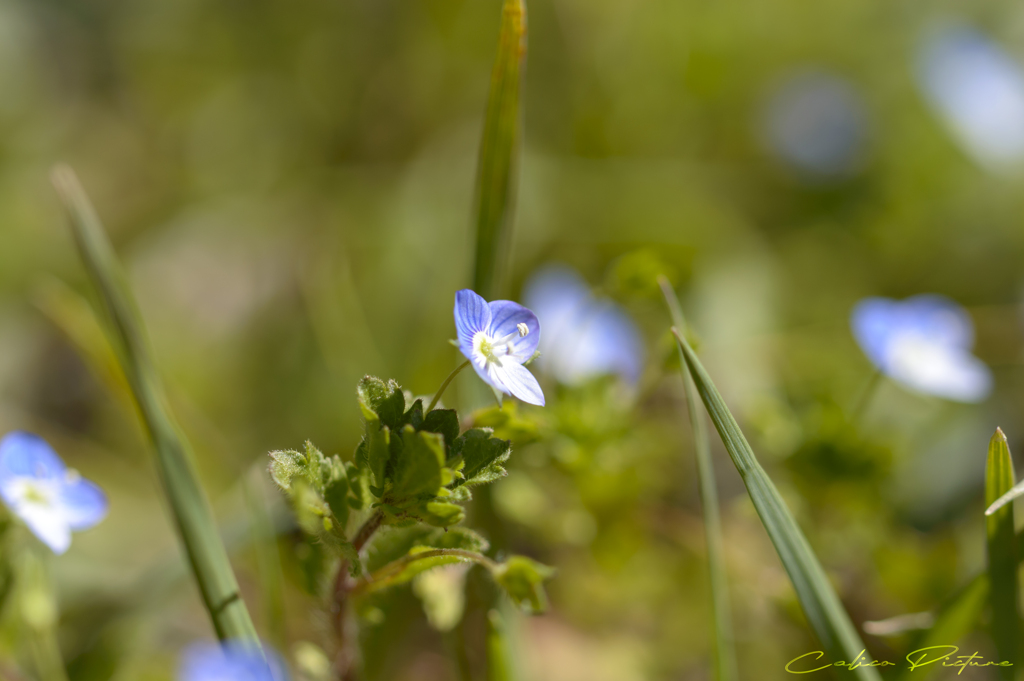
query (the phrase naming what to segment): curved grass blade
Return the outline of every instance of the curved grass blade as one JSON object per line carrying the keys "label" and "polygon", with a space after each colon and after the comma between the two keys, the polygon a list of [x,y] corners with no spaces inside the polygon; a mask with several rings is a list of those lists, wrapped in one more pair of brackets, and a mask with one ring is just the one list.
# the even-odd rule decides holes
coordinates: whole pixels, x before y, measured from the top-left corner
{"label": "curved grass blade", "polygon": [[[1018,610],[1017,555],[1013,507],[1009,505],[986,517],[988,568],[992,614],[992,636],[1001,661],[1018,662],[1019,618]],[[1015,478],[1012,460],[1005,435],[998,427],[989,444],[986,474],[986,503],[991,504],[1014,486]],[[1016,677],[1012,667],[999,667],[1001,678],[1011,681]]]}
{"label": "curved grass blade", "polygon": [[505,261],[504,255],[509,249],[515,186],[515,170],[521,141],[520,96],[526,53],[526,8],[524,0],[504,0],[498,54],[493,68],[480,151],[476,192],[476,249],[473,282],[473,290],[490,300],[500,289]]}
{"label": "curved grass blade", "polygon": [[143,327],[112,246],[92,206],[71,169],[60,165],[53,170],[52,181],[68,214],[78,249],[90,278],[102,301],[111,343],[117,353],[148,433],[156,451],[159,473],[182,541],[205,604],[219,639],[249,640],[258,645],[256,630],[243,601],[225,549],[217,530],[209,503],[194,468],[190,447],[171,417],[155,366],[144,338]]}
{"label": "curved grass blade", "polygon": [[[684,369],[683,380],[689,421],[693,432],[699,491],[705,535],[712,607],[712,624],[715,636],[714,657],[714,678],[718,681],[734,681],[737,677],[737,669],[722,538],[721,524],[716,483],[711,454],[706,422],[698,407],[699,398],[694,381]],[[665,277],[659,277],[659,282],[675,327],[681,330],[685,330],[685,320],[676,294]],[[681,365],[685,368],[686,364],[680,348]]]}
{"label": "curved grass blade", "polygon": [[1020,496],[1024,495],[1024,480],[1012,487],[993,502],[989,506],[986,510],[985,515],[990,516],[994,514],[1002,508]]}
{"label": "curved grass blade", "polygon": [[[870,665],[862,642],[818,560],[774,484],[760,465],[731,413],[695,354],[677,330],[673,328],[673,332],[698,391],[715,426],[747,489],[756,510],[789,576],[809,623],[832,662],[860,660]],[[861,666],[850,671],[861,681],[880,681],[881,677],[873,666]]]}

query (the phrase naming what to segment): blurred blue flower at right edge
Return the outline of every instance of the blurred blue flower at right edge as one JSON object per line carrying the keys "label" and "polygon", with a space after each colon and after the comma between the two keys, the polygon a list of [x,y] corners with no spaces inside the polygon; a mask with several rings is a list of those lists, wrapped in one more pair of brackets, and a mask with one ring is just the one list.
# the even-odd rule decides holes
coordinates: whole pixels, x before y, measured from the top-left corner
{"label": "blurred blue flower at right edge", "polygon": [[222,644],[207,641],[190,644],[183,654],[177,681],[288,681],[287,670],[282,660],[272,651],[265,648],[263,653],[251,643],[236,641],[228,641]]}
{"label": "blurred blue flower at right edge", "polygon": [[917,57],[917,75],[919,83],[928,100],[951,129],[963,148],[980,165],[992,171],[1002,171],[1014,166],[1024,157],[1024,76],[1020,64],[983,33],[963,25],[948,24],[931,32],[924,41]]}
{"label": "blurred blue flower at right edge", "polygon": [[537,315],[541,325],[539,368],[549,373],[558,381],[566,385],[578,385],[594,376],[616,374],[629,385],[635,385],[640,376],[644,359],[644,345],[637,327],[625,311],[611,300],[594,297],[590,289],[576,271],[564,265],[553,264],[537,269],[525,284],[523,298],[525,305]]}
{"label": "blurred blue flower at right edge", "polygon": [[858,344],[880,372],[914,391],[960,402],[981,402],[992,391],[992,376],[989,368],[971,353],[974,340],[974,329],[972,321],[966,310],[950,299],[935,294],[922,294],[901,301],[879,297],[866,298],[856,305],[851,315],[851,326]]}

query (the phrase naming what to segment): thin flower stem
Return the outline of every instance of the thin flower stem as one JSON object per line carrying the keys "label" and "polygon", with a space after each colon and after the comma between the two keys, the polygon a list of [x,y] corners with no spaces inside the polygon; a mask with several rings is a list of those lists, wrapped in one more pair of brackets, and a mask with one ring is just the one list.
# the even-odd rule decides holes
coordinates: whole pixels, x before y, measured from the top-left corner
{"label": "thin flower stem", "polygon": [[387,580],[398,575],[412,563],[422,560],[443,557],[456,557],[462,560],[476,563],[485,567],[489,570],[498,569],[498,563],[478,553],[461,549],[441,549],[424,550],[414,554],[409,554],[386,565],[370,575],[362,578],[351,589],[352,595],[359,595]]}
{"label": "thin flower stem", "polygon": [[424,413],[428,413],[434,409],[444,392],[452,381],[464,368],[470,364],[470,360],[466,360],[449,374],[431,401]]}

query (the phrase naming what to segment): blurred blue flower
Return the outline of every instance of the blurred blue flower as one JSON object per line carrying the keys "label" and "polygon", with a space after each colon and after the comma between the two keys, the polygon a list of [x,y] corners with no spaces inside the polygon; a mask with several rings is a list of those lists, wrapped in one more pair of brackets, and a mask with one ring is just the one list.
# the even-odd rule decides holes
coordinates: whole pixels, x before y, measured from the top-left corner
{"label": "blurred blue flower", "polygon": [[638,380],[642,369],[644,351],[642,339],[634,323],[622,309],[610,300],[595,299],[586,284],[574,270],[562,265],[549,265],[535,272],[524,287],[524,299],[542,321],[546,330],[540,344],[541,356],[537,361],[560,382],[573,386],[597,375],[615,374],[632,384]]}
{"label": "blurred blue flower", "polygon": [[855,338],[868,357],[881,372],[916,391],[962,402],[979,402],[991,393],[992,377],[989,368],[970,353],[974,339],[973,324],[967,312],[954,302],[942,296],[926,294],[912,297],[902,301],[875,297],[862,300],[855,307],[850,318]]}
{"label": "blurred blue flower", "polygon": [[265,648],[263,653],[251,644],[239,641],[228,641],[222,645],[211,642],[194,643],[187,648],[183,655],[177,681],[286,681],[288,677],[283,661],[270,648]]}
{"label": "blurred blue flower", "polygon": [[917,74],[920,84],[930,102],[940,113],[964,147],[980,163],[994,170],[1024,157],[1024,77],[1020,65],[983,34],[973,29],[961,26],[950,26],[936,32],[925,41],[918,56]]}
{"label": "blurred blue flower", "polygon": [[5,436],[0,442],[0,497],[8,508],[43,542],[58,555],[64,553],[70,547],[72,531],[87,529],[97,524],[106,516],[108,505],[106,497],[100,488],[79,476],[77,472],[67,469],[64,463],[48,444],[38,436],[17,430]]}
{"label": "blurred blue flower", "polygon": [[841,177],[856,170],[863,158],[868,134],[867,114],[860,93],[847,80],[820,70],[807,70],[790,76],[774,91],[767,105],[765,121],[766,134],[770,145],[785,161],[803,173],[823,179]]}
{"label": "blurred blue flower", "polygon": [[459,347],[482,379],[498,391],[515,396],[525,402],[541,406],[545,404],[544,395],[535,378],[522,364],[532,357],[540,340],[540,325],[535,314],[525,307],[514,302],[501,300],[488,303],[479,295],[467,288],[456,292],[454,311]]}

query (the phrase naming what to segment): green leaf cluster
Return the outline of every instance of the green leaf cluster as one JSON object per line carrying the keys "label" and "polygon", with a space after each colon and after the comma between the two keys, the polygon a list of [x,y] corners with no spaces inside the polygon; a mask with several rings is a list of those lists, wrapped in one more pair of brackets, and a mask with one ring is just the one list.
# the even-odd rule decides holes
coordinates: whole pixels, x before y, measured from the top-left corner
{"label": "green leaf cluster", "polygon": [[449,409],[435,409],[424,415],[422,399],[416,399],[407,407],[407,396],[396,382],[366,376],[359,384],[357,395],[365,421],[365,434],[356,451],[356,469],[366,472],[371,503],[385,512],[385,524],[402,524],[417,520],[436,527],[450,527],[462,521],[465,516],[461,503],[471,499],[470,487],[492,481],[506,474],[502,465],[511,453],[511,443],[494,437],[491,429],[475,428],[461,434],[458,413]]}

